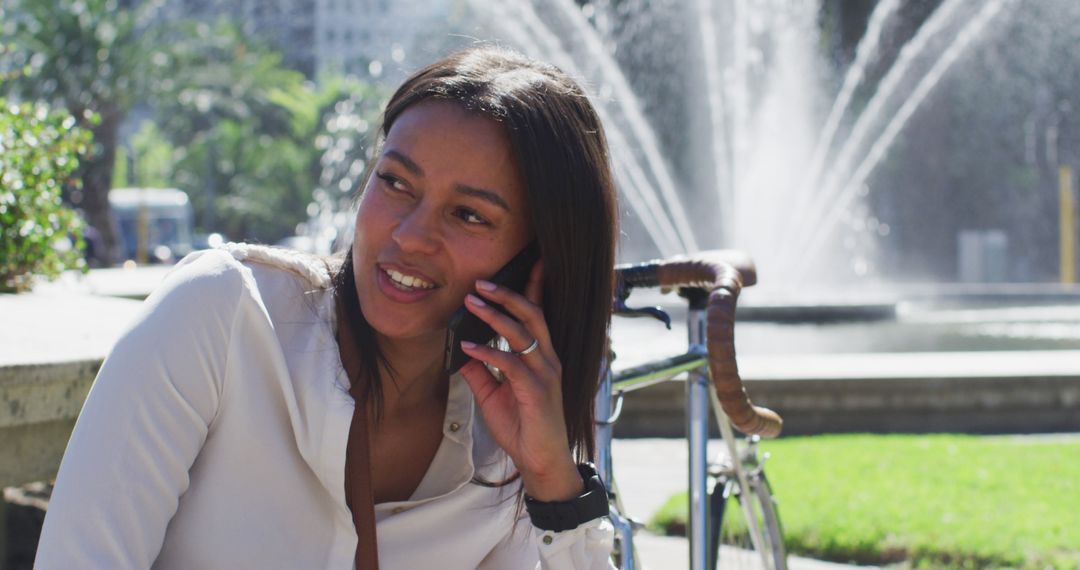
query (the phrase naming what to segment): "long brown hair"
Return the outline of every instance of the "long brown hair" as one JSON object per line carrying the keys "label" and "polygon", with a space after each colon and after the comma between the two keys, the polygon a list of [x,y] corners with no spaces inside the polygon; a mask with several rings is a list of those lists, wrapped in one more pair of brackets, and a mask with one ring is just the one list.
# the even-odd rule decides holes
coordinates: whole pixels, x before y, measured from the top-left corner
{"label": "long brown hair", "polygon": [[[595,452],[594,404],[613,298],[617,218],[616,199],[606,140],[599,118],[582,89],[562,71],[505,49],[488,47],[459,51],[428,66],[407,79],[392,96],[384,111],[381,133],[384,140],[397,118],[408,108],[427,99],[456,102],[469,111],[487,116],[504,125],[525,185],[528,207],[544,265],[543,308],[554,348],[563,366],[562,394],[569,444],[580,460],[592,458]],[[337,293],[343,297],[346,318],[355,324],[368,392],[381,402],[380,366],[386,364],[376,345],[374,332],[364,319],[357,299],[350,251],[335,279]]]}

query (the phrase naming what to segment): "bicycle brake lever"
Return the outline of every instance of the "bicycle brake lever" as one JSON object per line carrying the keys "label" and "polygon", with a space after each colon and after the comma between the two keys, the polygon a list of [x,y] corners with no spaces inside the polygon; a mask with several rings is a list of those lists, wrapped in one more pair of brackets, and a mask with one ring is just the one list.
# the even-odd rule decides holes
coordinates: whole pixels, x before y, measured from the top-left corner
{"label": "bicycle brake lever", "polygon": [[616,283],[616,289],[613,310],[615,314],[622,316],[635,318],[647,316],[652,317],[664,323],[668,331],[672,328],[670,316],[664,310],[659,307],[651,307],[633,308],[626,305],[626,301],[630,294],[631,289],[623,279],[619,278]]}
{"label": "bicycle brake lever", "polygon": [[615,313],[621,316],[634,318],[645,317],[651,317],[663,322],[668,330],[672,329],[671,318],[664,310],[659,307],[648,307],[634,308],[628,307],[623,299],[618,299],[615,304]]}

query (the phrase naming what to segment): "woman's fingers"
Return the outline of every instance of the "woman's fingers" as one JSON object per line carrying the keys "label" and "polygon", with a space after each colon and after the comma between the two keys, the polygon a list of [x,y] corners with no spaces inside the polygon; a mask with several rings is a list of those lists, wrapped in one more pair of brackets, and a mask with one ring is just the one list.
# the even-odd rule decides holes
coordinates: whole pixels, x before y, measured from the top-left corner
{"label": "woman's fingers", "polygon": [[486,345],[480,345],[466,341],[462,341],[462,348],[464,352],[474,359],[499,369],[507,377],[513,380],[534,376],[532,372],[519,356],[514,353],[501,351]]}
{"label": "woman's fingers", "polygon": [[523,324],[495,308],[476,295],[468,293],[465,304],[470,311],[490,326],[500,336],[507,339],[513,351],[524,350],[532,341],[532,336]]}
{"label": "woman's fingers", "polygon": [[460,369],[460,373],[470,387],[474,394],[478,404],[483,407],[490,397],[497,393],[500,384],[494,376],[484,365],[484,363],[478,360],[472,360],[465,365]]}
{"label": "woman's fingers", "polygon": [[[513,318],[499,313],[500,317],[511,323],[519,324],[526,332],[526,338],[518,338],[504,334],[494,323],[487,320],[484,315],[473,311],[499,333],[510,341],[518,341],[518,344],[511,345],[514,350],[523,350],[535,339],[540,343],[540,347],[546,350],[551,345],[549,332],[543,312],[539,305],[522,295],[515,292],[511,289],[482,280],[477,282],[477,293],[486,299],[502,305]],[[529,293],[539,295],[541,291],[538,283],[534,285],[530,278]],[[507,326],[507,331],[513,334],[515,329]],[[494,313],[498,313],[494,308],[490,310]],[[473,304],[474,308],[480,305]]]}

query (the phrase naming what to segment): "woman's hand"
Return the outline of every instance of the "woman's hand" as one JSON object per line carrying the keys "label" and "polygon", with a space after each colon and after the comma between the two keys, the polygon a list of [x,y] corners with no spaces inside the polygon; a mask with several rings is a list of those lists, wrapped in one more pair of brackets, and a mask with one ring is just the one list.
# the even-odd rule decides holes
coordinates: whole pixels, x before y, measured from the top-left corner
{"label": "woman's hand", "polygon": [[[580,495],[584,487],[569,448],[563,408],[561,386],[562,374],[561,363],[552,346],[549,331],[541,308],[543,265],[539,261],[533,268],[523,296],[507,288],[481,280],[476,283],[477,295],[469,294],[464,302],[468,309],[508,341],[513,352],[504,352],[484,345],[462,342],[463,351],[474,359],[460,369],[474,395],[484,419],[497,443],[506,451],[520,471],[526,492],[536,500],[548,502],[569,500]],[[485,299],[502,305],[517,321],[487,304]],[[483,364],[499,369],[505,380],[500,382]],[[526,354],[519,354],[536,340],[537,347]]]}

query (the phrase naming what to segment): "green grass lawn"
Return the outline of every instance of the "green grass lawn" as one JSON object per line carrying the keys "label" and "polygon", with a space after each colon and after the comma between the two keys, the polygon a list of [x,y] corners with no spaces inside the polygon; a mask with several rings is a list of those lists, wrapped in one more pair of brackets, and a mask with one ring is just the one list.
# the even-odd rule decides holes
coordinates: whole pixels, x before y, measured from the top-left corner
{"label": "green grass lawn", "polygon": [[[985,437],[949,435],[910,436],[837,435],[787,438],[763,443],[763,449],[772,454],[765,467],[775,492],[789,552],[829,560],[876,564],[902,562],[917,567],[948,568],[1080,568],[1080,439]],[[673,520],[686,517],[686,493],[672,498],[650,523],[654,529],[668,528]]]}

